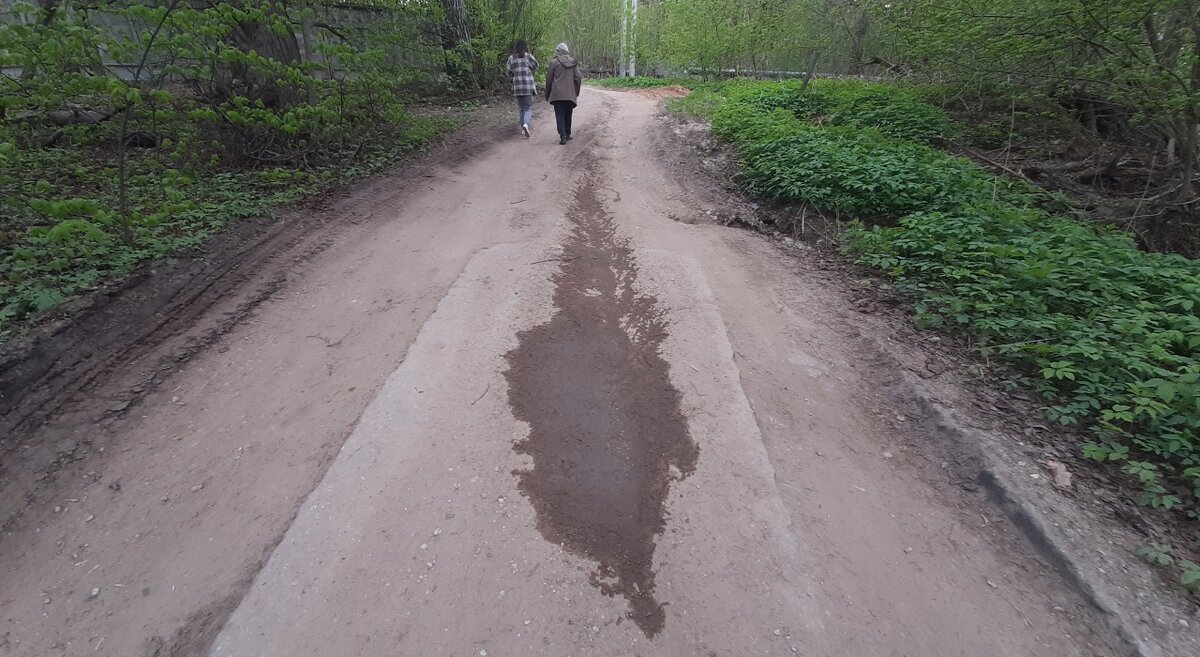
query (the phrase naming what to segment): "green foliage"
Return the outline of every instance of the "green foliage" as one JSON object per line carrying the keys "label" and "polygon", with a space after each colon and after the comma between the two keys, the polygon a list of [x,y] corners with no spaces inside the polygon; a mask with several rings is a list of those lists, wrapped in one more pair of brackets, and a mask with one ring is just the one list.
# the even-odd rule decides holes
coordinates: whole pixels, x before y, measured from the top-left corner
{"label": "green foliage", "polygon": [[556,0],[557,14],[544,44],[549,50],[548,54],[552,56],[554,46],[560,41],[568,43],[571,48],[573,56],[591,71],[605,70],[612,74],[617,74],[621,43],[623,8],[629,0]]}
{"label": "green foliage", "polygon": [[[948,131],[949,121],[938,111],[917,110],[913,119],[892,123],[890,118],[919,103],[908,94],[878,85],[835,82],[815,83],[806,90],[797,82],[765,83],[736,82],[724,85],[722,92],[726,100],[713,114],[713,134],[737,144],[744,163],[744,178],[751,193],[780,202],[808,203],[824,209],[855,215],[876,217],[900,215],[922,209],[945,209],[987,198],[993,193],[993,180],[969,161],[953,157],[922,144],[888,135],[939,134]],[[880,109],[879,104],[889,97],[896,100],[894,109]]]}
{"label": "green foliage", "polygon": [[564,0],[466,0],[465,4],[472,28],[472,40],[465,49],[460,49],[457,55],[463,58],[461,66],[473,68],[475,78],[470,86],[479,89],[507,90],[509,83],[506,62],[517,39],[525,39],[531,52],[543,65],[536,76],[540,79],[544,76],[549,60],[554,56],[554,48],[562,37],[551,31],[551,25],[562,15]]}
{"label": "green foliage", "polygon": [[1136,554],[1148,563],[1157,566],[1171,566],[1174,562],[1173,552],[1170,546],[1154,543],[1143,546],[1136,551]]}
{"label": "green foliage", "polygon": [[831,124],[865,128],[872,127],[891,137],[926,142],[945,136],[950,132],[951,126],[949,119],[941,109],[920,100],[914,95],[896,87],[877,85],[867,86],[844,82],[817,80],[812,86],[815,93],[829,96],[833,105],[827,118]]}
{"label": "green foliage", "polygon": [[969,335],[980,352],[1007,369],[1018,382],[1041,393],[1054,420],[1089,432],[1095,438],[1083,447],[1086,457],[1116,464],[1142,487],[1141,504],[1198,514],[1200,498],[1200,263],[1180,257],[1141,252],[1129,237],[1064,218],[1038,207],[1042,196],[1023,184],[993,177],[969,161],[950,156],[914,139],[944,134],[950,127],[941,113],[920,111],[897,127],[884,125],[920,102],[907,91],[849,82],[815,84],[803,92],[797,84],[732,82],[708,92],[722,95],[713,118],[714,134],[735,144],[742,158],[744,182],[752,193],[777,202],[804,204],[861,218],[899,219],[893,227],[850,225],[844,247],[860,261],[887,273],[914,302],[918,324]]}
{"label": "green foliage", "polygon": [[889,24],[906,59],[928,73],[965,86],[984,85],[1019,93],[1030,88],[1045,90],[1076,109],[1080,121],[1094,126],[1098,112],[1109,118],[1108,130],[1129,134],[1145,130],[1160,144],[1174,138],[1184,186],[1192,187],[1191,176],[1198,156],[1197,127],[1200,116],[1200,69],[1195,68],[1200,40],[1200,15],[1194,2],[1171,0],[1126,0],[1119,2],[1086,2],[1079,0],[996,0],[986,3],[971,3],[960,0],[912,0],[881,6],[877,14]]}
{"label": "green foliage", "polygon": [[806,87],[801,81],[765,82],[734,80],[718,86],[722,94],[740,107],[764,111],[783,109],[807,123],[874,129],[887,136],[908,140],[927,142],[949,135],[952,131],[952,124],[945,112],[923,100],[916,91],[890,85],[867,83],[858,81],[817,79]]}
{"label": "green foliage", "polygon": [[896,228],[852,229],[848,249],[863,261],[896,277],[898,287],[917,298],[917,320],[924,325],[966,330],[977,338],[982,352],[999,358],[1053,404],[1048,411],[1056,421],[1089,429],[1097,436],[1084,453],[1095,460],[1117,461],[1144,486],[1143,504],[1171,508],[1185,500],[1194,509],[1200,489],[1200,361],[1200,264],[1180,257],[1143,253],[1127,238],[1033,209],[1003,204],[965,206],[952,211],[911,213]]}
{"label": "green foliage", "polygon": [[[421,67],[420,52],[428,23],[440,9],[428,3],[394,3],[369,24],[343,31],[336,27],[338,12],[318,2],[301,6],[267,0],[240,0],[218,3],[117,3],[94,7],[63,0],[51,16],[28,4],[12,8],[20,20],[0,25],[0,65],[22,73],[0,77],[0,104],[8,120],[0,131],[0,271],[0,336],[8,335],[18,321],[125,274],[138,264],[194,245],[233,220],[266,214],[270,208],[377,169],[424,144],[448,124],[416,118],[405,111],[408,86],[430,82],[435,72]],[[134,26],[132,34],[107,27],[114,23]],[[74,120],[81,107],[92,113],[92,120]],[[304,22],[324,26],[299,33]]]}
{"label": "green foliage", "polygon": [[[875,131],[799,125],[792,116],[777,111],[772,122],[756,122],[737,115],[736,106],[727,106],[716,115],[714,127],[718,135],[747,141],[741,150],[747,187],[753,194],[779,201],[805,203],[841,213],[869,217],[882,217],[911,212],[924,208],[951,208],[966,198],[984,198],[992,191],[989,182],[972,163],[918,144],[888,139]],[[731,130],[731,123],[742,129]]]}
{"label": "green foliage", "polygon": [[606,88],[623,89],[649,89],[676,86],[691,88],[699,84],[697,79],[680,77],[660,78],[637,76],[639,77],[616,77],[588,80],[589,85]]}
{"label": "green foliage", "polygon": [[1182,571],[1179,578],[1180,585],[1193,594],[1200,594],[1200,564],[1181,558],[1180,563]]}
{"label": "green foliage", "polygon": [[806,71],[812,53],[819,52],[824,71],[836,70],[845,71],[862,60],[863,48],[877,42],[879,35],[864,8],[851,3],[822,0],[793,0],[785,3],[772,0],[663,0],[644,4],[638,15],[638,55],[643,70],[654,65],[711,77],[722,77],[731,71],[737,74],[750,74],[755,71]]}

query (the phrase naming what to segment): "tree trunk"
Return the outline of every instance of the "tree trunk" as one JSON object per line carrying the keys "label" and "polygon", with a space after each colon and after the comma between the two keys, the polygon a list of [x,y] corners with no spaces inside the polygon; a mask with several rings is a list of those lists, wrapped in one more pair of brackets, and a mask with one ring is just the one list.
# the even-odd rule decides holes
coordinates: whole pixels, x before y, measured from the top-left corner
{"label": "tree trunk", "polygon": [[1194,111],[1188,111],[1186,118],[1182,121],[1183,127],[1182,134],[1177,142],[1180,152],[1181,176],[1181,185],[1178,195],[1180,201],[1189,201],[1195,198],[1196,192],[1194,181],[1196,170],[1196,161],[1198,156],[1197,133],[1199,121]]}
{"label": "tree trunk", "polygon": [[453,45],[457,46],[470,41],[471,37],[464,0],[442,0]]}
{"label": "tree trunk", "polygon": [[[306,68],[315,63],[317,59],[314,52],[316,40],[314,33],[312,2],[307,2],[302,6],[301,31],[302,61]],[[317,88],[315,84],[309,84],[307,91],[307,101],[310,106],[317,106]]]}
{"label": "tree trunk", "polygon": [[870,18],[864,9],[858,17],[853,31],[851,35],[851,61],[853,65],[863,61],[865,49],[865,38],[870,28]]}
{"label": "tree trunk", "polygon": [[1200,19],[1197,15],[1197,1],[1189,0],[1186,4],[1191,23],[1191,30],[1193,38],[1192,49],[1193,60],[1190,81],[1188,88],[1190,102],[1184,114],[1184,132],[1179,141],[1182,169],[1182,183],[1179,193],[1180,200],[1189,202],[1195,199],[1197,190],[1193,179],[1196,172],[1197,159],[1200,155],[1200,146],[1197,142],[1197,132],[1200,127],[1200,110],[1193,99],[1200,88]]}
{"label": "tree trunk", "polygon": [[478,88],[483,77],[478,69],[483,66],[471,49],[468,19],[464,0],[441,0],[446,16],[446,26],[443,45],[446,55],[445,64],[446,72],[452,83],[462,88]]}
{"label": "tree trunk", "polygon": [[[253,101],[261,100],[266,108],[281,109],[303,102],[304,98],[302,89],[286,85],[268,73],[240,64],[232,64],[223,76],[219,74],[216,92],[220,100],[241,95]],[[295,34],[280,35],[274,32],[268,24],[247,21],[234,27],[227,38],[232,45],[245,52],[251,52],[287,65],[299,65],[303,62]],[[286,4],[276,1],[272,11],[286,12]]]}
{"label": "tree trunk", "polygon": [[39,0],[38,5],[40,9],[39,25],[47,26],[54,22],[60,4],[60,0]]}
{"label": "tree trunk", "polygon": [[[55,22],[60,4],[60,0],[38,0],[38,24],[43,27],[49,27]],[[21,81],[28,81],[33,79],[37,74],[36,68],[30,65],[31,61],[30,59],[22,69],[20,77]],[[0,107],[0,117],[3,111]]]}

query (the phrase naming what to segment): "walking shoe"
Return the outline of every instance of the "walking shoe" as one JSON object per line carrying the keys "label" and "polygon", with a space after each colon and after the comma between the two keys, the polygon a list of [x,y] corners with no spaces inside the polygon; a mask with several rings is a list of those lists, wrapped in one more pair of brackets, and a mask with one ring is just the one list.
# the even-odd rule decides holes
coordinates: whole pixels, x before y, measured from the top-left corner
{"label": "walking shoe", "polygon": [[522,125],[522,132],[524,136],[524,137],[529,138],[530,136],[530,130],[528,125],[527,123]]}
{"label": "walking shoe", "polygon": [[560,136],[560,140],[559,144],[561,145],[565,145],[568,141],[568,137],[564,136]]}
{"label": "walking shoe", "polygon": [[573,139],[572,135],[568,134],[566,137],[566,140],[569,141]]}

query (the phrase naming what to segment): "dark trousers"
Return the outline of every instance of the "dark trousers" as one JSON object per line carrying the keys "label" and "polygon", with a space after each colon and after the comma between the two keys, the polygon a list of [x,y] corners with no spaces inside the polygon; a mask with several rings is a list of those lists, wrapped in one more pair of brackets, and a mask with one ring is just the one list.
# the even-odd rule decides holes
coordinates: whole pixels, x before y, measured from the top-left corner
{"label": "dark trousers", "polygon": [[572,122],[572,114],[575,107],[575,102],[561,100],[551,102],[554,108],[558,131],[561,137],[567,137],[571,136]]}

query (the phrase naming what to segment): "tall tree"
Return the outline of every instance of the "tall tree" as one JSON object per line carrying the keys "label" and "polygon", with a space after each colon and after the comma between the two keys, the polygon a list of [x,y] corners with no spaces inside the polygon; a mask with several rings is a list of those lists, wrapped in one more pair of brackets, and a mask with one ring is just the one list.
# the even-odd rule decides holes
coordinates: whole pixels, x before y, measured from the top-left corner
{"label": "tall tree", "polygon": [[453,45],[457,46],[469,42],[471,37],[466,6],[464,0],[441,0],[445,12],[450,34],[453,40]]}
{"label": "tall tree", "polygon": [[[252,5],[260,11],[235,26],[229,38],[233,45],[242,52],[255,54],[285,66],[297,66],[302,60],[301,51],[288,14],[288,3],[283,0],[256,0]],[[262,101],[267,108],[283,108],[299,103],[303,97],[297,85],[283,82],[269,71],[234,60],[229,69],[231,83],[238,87],[231,91]]]}
{"label": "tall tree", "polygon": [[895,3],[878,0],[882,13],[892,19],[911,64],[944,77],[1038,89],[1077,109],[1086,124],[1097,105],[1104,105],[1119,125],[1132,132],[1142,125],[1159,137],[1168,158],[1177,164],[1178,195],[1182,199],[1193,199],[1200,190],[1194,178],[1200,164],[1200,28],[1200,0],[1123,0],[1119,2],[1096,2],[1087,0],[901,0]]}

